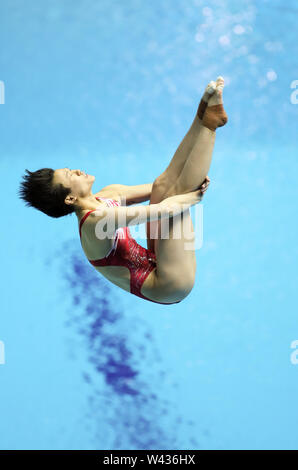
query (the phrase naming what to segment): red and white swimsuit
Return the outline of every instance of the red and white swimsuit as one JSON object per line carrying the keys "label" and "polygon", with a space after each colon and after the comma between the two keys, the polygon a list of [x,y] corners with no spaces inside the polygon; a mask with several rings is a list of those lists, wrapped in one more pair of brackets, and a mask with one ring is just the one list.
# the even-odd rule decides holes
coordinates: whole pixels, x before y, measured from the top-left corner
{"label": "red and white swimsuit", "polygon": [[[87,260],[94,266],[124,266],[128,268],[130,272],[130,292],[137,296],[155,303],[170,305],[160,302],[154,301],[144,296],[141,292],[141,288],[145,280],[153,269],[156,267],[156,254],[150,250],[146,249],[137,243],[135,239],[131,235],[128,227],[116,229],[113,246],[107,255],[103,258],[95,260]],[[116,200],[100,197],[96,197],[97,200],[104,200],[109,207],[120,206],[120,205]],[[81,238],[81,229],[83,224],[86,219],[94,210],[90,210],[83,217],[80,222],[79,228],[80,236]]]}

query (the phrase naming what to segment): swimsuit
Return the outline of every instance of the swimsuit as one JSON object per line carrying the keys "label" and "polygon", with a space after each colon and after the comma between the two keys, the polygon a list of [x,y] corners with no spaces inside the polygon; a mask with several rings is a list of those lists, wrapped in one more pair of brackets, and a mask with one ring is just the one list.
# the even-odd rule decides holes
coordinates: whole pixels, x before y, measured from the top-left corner
{"label": "swimsuit", "polygon": [[[170,305],[165,303],[152,300],[144,296],[141,292],[141,288],[145,280],[153,269],[156,267],[156,254],[150,250],[146,249],[137,243],[135,239],[131,235],[128,227],[124,228],[120,228],[115,231],[113,245],[111,249],[105,257],[97,260],[87,260],[94,266],[124,266],[128,268],[130,272],[130,292],[135,295],[151,302],[168,305]],[[109,207],[120,206],[118,202],[114,200],[101,197],[96,197],[97,200],[104,200]],[[91,212],[95,210],[91,210],[83,216],[79,224],[80,239],[81,237],[81,229],[84,222]],[[171,303],[179,303],[179,301]]]}

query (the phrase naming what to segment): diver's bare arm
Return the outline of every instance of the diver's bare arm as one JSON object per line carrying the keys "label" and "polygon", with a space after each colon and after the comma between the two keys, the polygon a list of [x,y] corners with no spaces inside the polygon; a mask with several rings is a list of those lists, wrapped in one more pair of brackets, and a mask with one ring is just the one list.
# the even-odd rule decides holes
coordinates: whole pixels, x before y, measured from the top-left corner
{"label": "diver's bare arm", "polygon": [[122,186],[122,189],[120,190],[120,194],[122,201],[123,199],[123,204],[129,205],[136,204],[149,200],[151,195],[153,183],[149,183],[147,184],[136,185],[130,186]]}
{"label": "diver's bare arm", "polygon": [[151,195],[153,183],[149,183],[147,184],[137,185],[129,186],[131,185],[112,184],[105,187],[101,189],[98,195],[102,195],[103,197],[115,199],[122,203],[120,205],[130,205],[140,203],[149,200]]}
{"label": "diver's bare arm", "polygon": [[[142,205],[131,207],[119,206],[112,207],[100,206],[94,211],[89,216],[84,224],[85,235],[86,239],[94,240],[94,234],[98,238],[104,238],[110,234],[114,234],[115,230],[121,227],[125,227],[145,223],[148,221],[159,220],[168,217],[172,217],[182,212],[191,206],[198,203],[204,195],[204,191],[200,190],[196,190],[185,194],[172,196],[165,199],[158,204]],[[102,235],[98,236],[99,232]]]}

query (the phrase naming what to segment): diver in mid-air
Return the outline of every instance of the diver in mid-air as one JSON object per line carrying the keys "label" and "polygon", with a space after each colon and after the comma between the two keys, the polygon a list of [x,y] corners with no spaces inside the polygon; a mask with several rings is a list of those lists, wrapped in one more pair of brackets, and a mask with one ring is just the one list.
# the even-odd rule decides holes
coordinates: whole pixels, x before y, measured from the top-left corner
{"label": "diver in mid-air", "polygon": [[[177,149],[167,168],[152,183],[129,186],[118,184],[111,184],[94,193],[91,191],[96,177],[79,170],[74,170],[66,167],[58,169],[44,168],[33,172],[26,170],[20,189],[20,197],[29,205],[52,217],[57,218],[74,212],[77,217],[82,247],[87,258],[96,270],[117,286],[144,299],[157,303],[166,304],[180,303],[191,291],[195,283],[196,261],[194,246],[195,236],[189,208],[201,200],[210,183],[208,175],[215,141],[217,127],[225,125],[228,119],[224,109],[222,96],[225,79],[219,77],[207,85],[191,127]],[[129,225],[147,223],[147,249],[138,244],[129,232]],[[166,236],[162,226],[166,218],[168,222]],[[149,205],[131,206],[149,200]],[[173,235],[179,233],[179,238]]]}

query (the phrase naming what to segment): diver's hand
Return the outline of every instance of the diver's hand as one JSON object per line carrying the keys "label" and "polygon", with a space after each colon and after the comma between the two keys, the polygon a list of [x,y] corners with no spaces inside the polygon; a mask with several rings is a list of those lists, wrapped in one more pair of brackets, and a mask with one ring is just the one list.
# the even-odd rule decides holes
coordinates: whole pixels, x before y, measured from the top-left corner
{"label": "diver's hand", "polygon": [[200,192],[201,190],[202,197],[203,199],[204,194],[207,190],[209,186],[210,182],[210,179],[207,175],[206,177],[202,184],[199,188]]}
{"label": "diver's hand", "polygon": [[[198,203],[201,201],[210,183],[210,178],[207,176],[201,185],[194,191],[182,194],[171,196],[162,201],[157,205],[162,209],[171,210],[178,213],[185,209]],[[184,208],[181,207],[184,206]]]}

